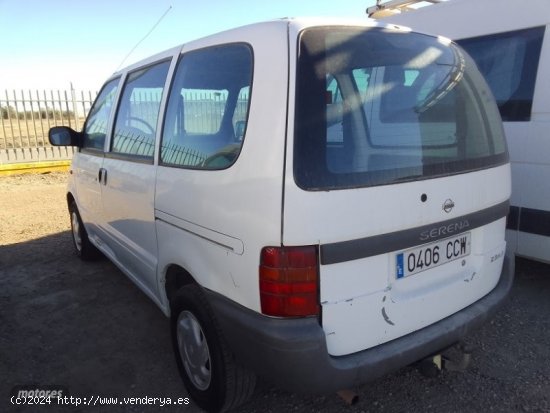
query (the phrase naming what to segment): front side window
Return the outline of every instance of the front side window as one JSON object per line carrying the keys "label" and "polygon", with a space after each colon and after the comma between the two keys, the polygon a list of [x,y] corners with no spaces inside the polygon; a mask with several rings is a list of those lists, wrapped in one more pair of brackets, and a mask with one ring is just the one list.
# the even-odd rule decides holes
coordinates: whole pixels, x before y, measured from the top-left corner
{"label": "front side window", "polygon": [[91,149],[103,150],[107,131],[108,123],[111,113],[119,82],[119,77],[105,84],[95,101],[91,109],[84,127],[84,138],[82,148]]}
{"label": "front side window", "polygon": [[469,56],[457,46],[426,35],[370,29],[332,27],[307,29],[300,35],[297,77],[294,170],[296,183],[305,190],[321,190],[371,186],[424,179],[481,169],[505,163],[508,158],[499,114],[489,89]]}
{"label": "front side window", "polygon": [[131,155],[149,159],[153,159],[158,116],[164,87],[170,63],[169,60],[131,73],[127,77],[116,115],[115,125],[111,152],[116,154]]}
{"label": "front side window", "polygon": [[233,164],[240,152],[245,133],[252,82],[252,52],[249,46],[242,44],[232,44],[189,52],[180,58],[169,99],[161,144],[161,162],[166,165],[198,169],[224,169]]}
{"label": "front side window", "polygon": [[461,40],[457,41],[472,57],[476,62],[479,69],[487,81],[495,97],[503,120],[508,121],[530,121],[531,111],[537,73],[545,26],[516,31]]}

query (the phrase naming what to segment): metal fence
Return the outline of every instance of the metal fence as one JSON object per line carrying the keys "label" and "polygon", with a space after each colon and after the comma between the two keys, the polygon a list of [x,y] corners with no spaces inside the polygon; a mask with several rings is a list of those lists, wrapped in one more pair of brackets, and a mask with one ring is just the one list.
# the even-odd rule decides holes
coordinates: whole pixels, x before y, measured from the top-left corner
{"label": "metal fence", "polygon": [[[76,130],[81,129],[97,93],[89,91],[56,91],[4,90],[0,95],[0,164],[71,159],[75,148],[65,147],[52,147],[48,141],[48,130],[54,126],[69,126]],[[226,95],[193,92],[185,94],[185,114],[183,122],[188,133],[216,133],[220,126],[225,107]],[[160,94],[143,96],[138,94],[132,100],[132,108],[142,119],[157,119]],[[239,97],[233,119],[234,123],[245,121],[249,97],[246,89]],[[197,154],[186,154],[186,156],[200,156]]]}
{"label": "metal fence", "polygon": [[77,130],[81,127],[97,93],[89,91],[17,90],[4,90],[0,95],[0,163],[23,162],[70,158],[73,152],[71,148],[54,148],[49,145],[48,138],[48,131],[51,127],[65,125]]}

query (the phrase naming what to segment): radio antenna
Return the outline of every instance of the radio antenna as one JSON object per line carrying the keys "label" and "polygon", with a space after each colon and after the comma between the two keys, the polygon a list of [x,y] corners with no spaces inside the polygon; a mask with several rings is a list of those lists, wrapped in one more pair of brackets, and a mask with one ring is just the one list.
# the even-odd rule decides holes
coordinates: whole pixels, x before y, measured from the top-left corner
{"label": "radio antenna", "polygon": [[119,70],[124,63],[128,58],[145,39],[151,34],[164,18],[170,11],[172,8],[171,4],[168,8],[156,22],[141,40],[139,40],[136,44],[124,58],[119,65],[115,71],[115,72]]}

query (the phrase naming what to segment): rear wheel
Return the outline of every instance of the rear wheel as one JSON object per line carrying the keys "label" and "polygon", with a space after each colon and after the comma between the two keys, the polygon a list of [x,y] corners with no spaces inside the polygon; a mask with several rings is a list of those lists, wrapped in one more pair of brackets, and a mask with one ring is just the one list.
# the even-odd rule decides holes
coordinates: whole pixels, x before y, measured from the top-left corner
{"label": "rear wheel", "polygon": [[73,200],[69,206],[70,219],[71,223],[71,230],[73,242],[75,249],[76,255],[83,260],[87,261],[97,259],[100,255],[99,251],[90,241],[87,233],[82,221],[75,202]]}
{"label": "rear wheel", "polygon": [[256,379],[253,373],[236,364],[234,359],[223,337],[211,308],[202,290],[196,285],[188,285],[179,290],[172,302],[172,339],[177,362],[181,377],[192,399],[199,407],[210,412],[222,412],[235,408],[248,400],[253,393]]}

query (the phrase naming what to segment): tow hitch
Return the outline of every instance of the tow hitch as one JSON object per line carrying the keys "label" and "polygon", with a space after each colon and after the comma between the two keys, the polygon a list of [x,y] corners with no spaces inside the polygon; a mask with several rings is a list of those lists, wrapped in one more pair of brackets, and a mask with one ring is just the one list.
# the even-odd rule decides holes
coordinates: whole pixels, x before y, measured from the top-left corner
{"label": "tow hitch", "polygon": [[458,344],[445,350],[442,353],[431,356],[418,362],[417,367],[421,374],[427,377],[435,377],[440,374],[441,370],[445,369],[445,370],[462,372],[466,370],[470,363],[472,350],[463,343],[458,343]]}
{"label": "tow hitch", "polygon": [[349,406],[355,405],[358,401],[359,397],[355,391],[347,389],[343,390],[337,391],[337,395]]}

